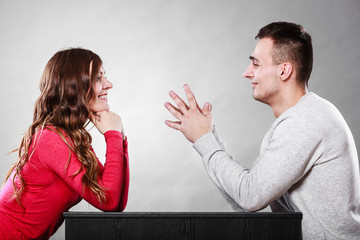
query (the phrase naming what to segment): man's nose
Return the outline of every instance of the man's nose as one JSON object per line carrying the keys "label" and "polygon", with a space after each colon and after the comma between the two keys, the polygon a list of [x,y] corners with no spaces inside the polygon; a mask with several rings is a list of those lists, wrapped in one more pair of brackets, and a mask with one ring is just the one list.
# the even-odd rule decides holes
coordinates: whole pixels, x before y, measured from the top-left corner
{"label": "man's nose", "polygon": [[244,77],[248,79],[250,79],[254,78],[254,73],[253,68],[251,64],[249,64],[249,65],[245,70],[243,74]]}

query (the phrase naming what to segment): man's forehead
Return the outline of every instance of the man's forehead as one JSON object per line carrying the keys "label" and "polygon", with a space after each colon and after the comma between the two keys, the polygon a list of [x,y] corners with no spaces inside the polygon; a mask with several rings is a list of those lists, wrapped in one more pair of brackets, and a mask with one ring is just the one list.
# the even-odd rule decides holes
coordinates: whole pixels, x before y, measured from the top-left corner
{"label": "man's forehead", "polygon": [[251,61],[252,60],[260,61],[265,59],[266,58],[272,58],[273,47],[273,43],[272,39],[268,38],[263,38],[258,41],[252,54],[250,57]]}

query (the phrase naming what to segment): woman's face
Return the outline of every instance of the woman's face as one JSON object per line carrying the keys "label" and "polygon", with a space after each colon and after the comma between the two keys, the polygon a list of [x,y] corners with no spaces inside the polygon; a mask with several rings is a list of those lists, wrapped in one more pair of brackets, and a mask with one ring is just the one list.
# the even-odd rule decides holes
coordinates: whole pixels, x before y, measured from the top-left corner
{"label": "woman's face", "polygon": [[91,111],[95,113],[97,112],[108,111],[110,108],[108,104],[107,96],[108,94],[108,90],[112,88],[113,86],[111,82],[106,78],[106,73],[102,65],[101,67],[97,77],[97,80],[94,86],[93,86],[95,94],[95,99],[91,100],[89,104],[89,107]]}

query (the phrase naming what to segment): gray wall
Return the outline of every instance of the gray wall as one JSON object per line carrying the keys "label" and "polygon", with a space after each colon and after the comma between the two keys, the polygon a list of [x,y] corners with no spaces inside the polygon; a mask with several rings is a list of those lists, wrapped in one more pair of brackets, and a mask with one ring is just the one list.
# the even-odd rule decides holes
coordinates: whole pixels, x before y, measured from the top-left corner
{"label": "gray wall", "polygon": [[[213,103],[213,113],[218,130],[228,146],[234,158],[249,166],[257,156],[262,138],[274,119],[270,108],[252,99],[250,81],[243,78],[242,73],[249,63],[248,57],[252,52],[256,42],[254,38],[259,28],[270,22],[282,20],[300,23],[312,34],[315,54],[314,68],[310,84],[310,90],[331,101],[340,109],[352,130],[359,150],[360,142],[360,97],[359,93],[360,59],[360,0],[338,0],[296,1],[280,0],[272,1],[198,0],[178,0],[78,1],[60,0],[56,1],[36,0],[28,1],[0,0],[0,79],[2,88],[0,96],[1,107],[0,182],[4,179],[7,171],[18,155],[6,153],[17,147],[22,135],[31,124],[33,105],[39,93],[38,83],[45,64],[56,51],[69,47],[82,47],[91,49],[102,57],[109,79],[115,84],[110,94],[111,109],[123,117],[123,122],[128,136],[131,168],[131,181],[129,201],[126,211],[231,211],[205,173],[200,157],[182,135],[166,127],[163,120],[173,118],[162,105],[169,100],[168,91],[172,89],[183,95],[182,84],[189,83],[201,104],[207,101]],[[93,144],[99,158],[104,159],[104,140],[96,129],[92,129]],[[82,202],[72,210],[95,210],[85,202]],[[52,238],[59,239],[65,238],[63,226]]]}

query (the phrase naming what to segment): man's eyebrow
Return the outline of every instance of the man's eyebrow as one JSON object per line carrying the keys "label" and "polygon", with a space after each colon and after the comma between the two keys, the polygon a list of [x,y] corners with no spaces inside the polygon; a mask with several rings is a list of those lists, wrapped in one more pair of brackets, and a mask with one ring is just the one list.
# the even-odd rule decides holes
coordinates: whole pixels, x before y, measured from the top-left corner
{"label": "man's eyebrow", "polygon": [[259,62],[259,60],[253,56],[249,56],[249,58],[250,60]]}

